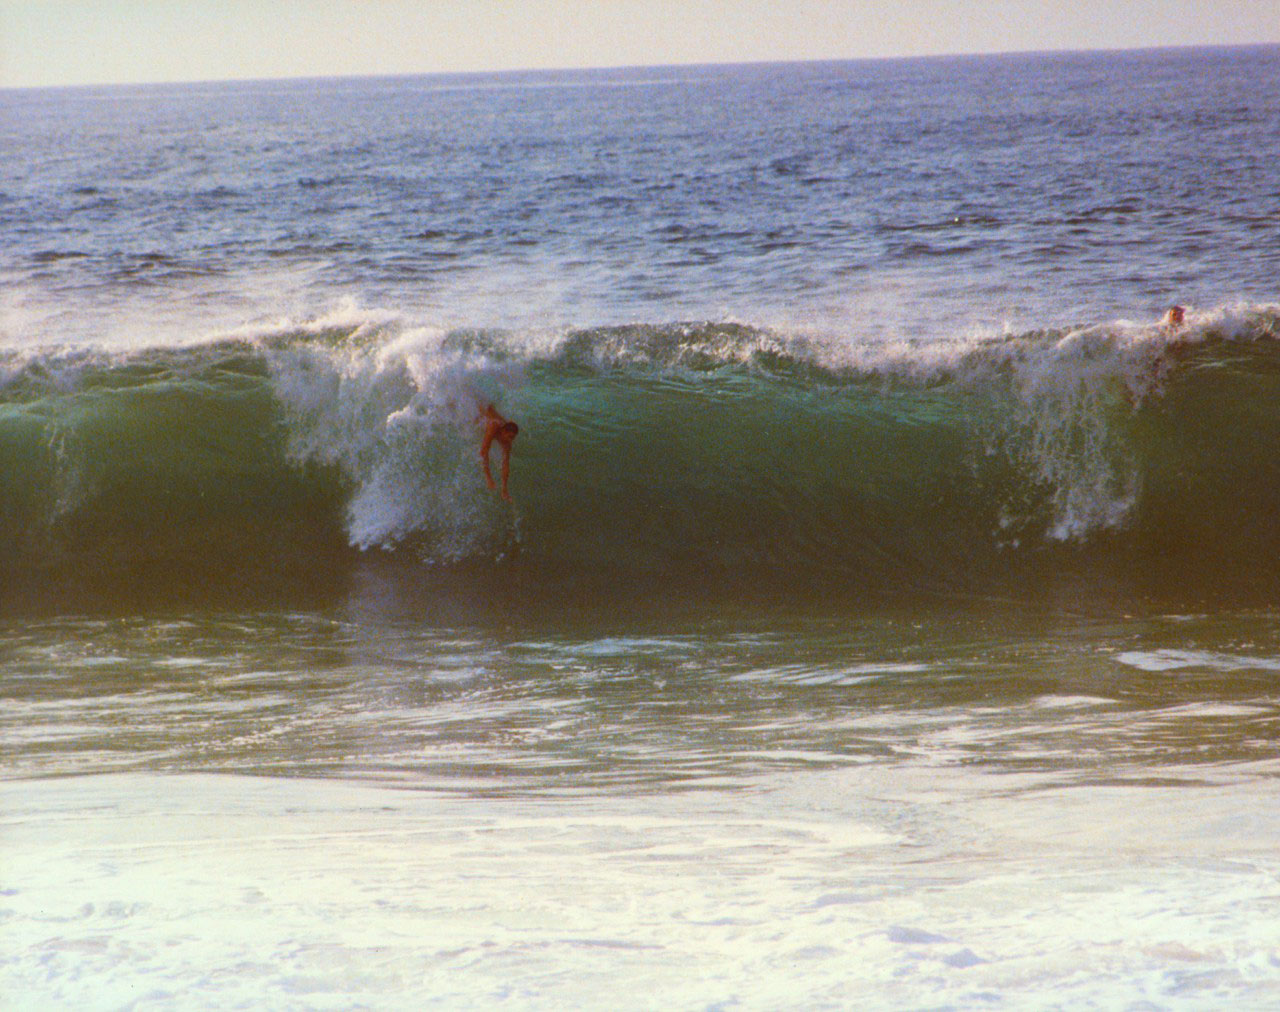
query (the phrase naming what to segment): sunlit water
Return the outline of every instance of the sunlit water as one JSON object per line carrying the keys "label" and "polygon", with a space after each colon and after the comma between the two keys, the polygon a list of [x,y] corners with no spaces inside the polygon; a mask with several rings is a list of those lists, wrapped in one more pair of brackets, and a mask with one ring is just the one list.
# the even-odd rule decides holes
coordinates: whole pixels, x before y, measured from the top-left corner
{"label": "sunlit water", "polygon": [[550,622],[526,612],[433,626],[383,599],[320,613],[38,619],[5,627],[4,988],[22,1006],[402,1007],[406,1004],[667,1007],[951,1007],[1044,1005],[1266,1007],[1280,998],[1280,806],[1274,804],[1280,639],[1274,614],[1096,619],[986,607],[928,611],[876,608],[858,617],[795,609]]}

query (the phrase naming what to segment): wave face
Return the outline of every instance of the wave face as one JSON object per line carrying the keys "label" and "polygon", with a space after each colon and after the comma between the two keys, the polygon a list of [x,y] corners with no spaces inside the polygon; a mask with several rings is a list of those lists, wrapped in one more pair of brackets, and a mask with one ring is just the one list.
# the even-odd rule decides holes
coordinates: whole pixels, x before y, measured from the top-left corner
{"label": "wave face", "polygon": [[[357,311],[199,344],[124,351],[84,347],[8,350],[0,360],[0,571],[9,587],[43,581],[148,580],[161,571],[196,582],[283,576],[320,583],[391,558],[416,570],[461,571],[507,567],[541,586],[565,580],[644,581],[693,592],[713,586],[1001,593],[1051,587],[1195,596],[1229,592],[1263,597],[1280,587],[1280,308],[1262,305],[1205,313],[1177,333],[1124,322],[945,344],[868,344],[794,337],[739,324],[642,325],[541,334],[414,328],[392,317]],[[491,400],[522,424],[512,461],[512,507],[485,488],[479,466],[476,407]]]}

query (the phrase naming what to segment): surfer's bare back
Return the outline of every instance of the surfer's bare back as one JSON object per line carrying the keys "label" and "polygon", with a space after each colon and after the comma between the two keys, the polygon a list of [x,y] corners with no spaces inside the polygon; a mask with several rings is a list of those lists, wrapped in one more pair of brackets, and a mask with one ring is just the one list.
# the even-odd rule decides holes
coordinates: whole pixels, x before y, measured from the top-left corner
{"label": "surfer's bare back", "polygon": [[477,415],[477,421],[484,423],[484,433],[480,451],[483,473],[490,490],[497,488],[490,469],[489,453],[492,444],[496,441],[502,452],[501,475],[501,495],[505,500],[510,501],[508,486],[510,457],[512,444],[519,431],[518,425],[499,414],[491,402]]}

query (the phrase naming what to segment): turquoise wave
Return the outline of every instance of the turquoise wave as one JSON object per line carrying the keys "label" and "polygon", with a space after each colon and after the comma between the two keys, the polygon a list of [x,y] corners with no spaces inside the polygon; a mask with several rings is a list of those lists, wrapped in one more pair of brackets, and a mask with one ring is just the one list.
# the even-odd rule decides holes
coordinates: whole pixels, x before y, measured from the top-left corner
{"label": "turquoise wave", "polygon": [[[1180,333],[1119,323],[939,345],[863,346],[722,324],[639,326],[543,335],[419,331],[396,324],[315,324],[192,346],[126,350],[80,348],[11,350],[0,358],[0,573],[10,594],[35,585],[271,581],[324,585],[369,565],[436,574],[501,569],[540,586],[584,580],[686,591],[766,586],[783,593],[844,589],[937,592],[1057,590],[1157,595],[1175,587],[1188,598],[1225,592],[1263,598],[1280,588],[1280,347],[1275,310],[1265,307],[1209,314]],[[484,488],[474,410],[491,399],[522,425],[513,456],[511,506]]]}

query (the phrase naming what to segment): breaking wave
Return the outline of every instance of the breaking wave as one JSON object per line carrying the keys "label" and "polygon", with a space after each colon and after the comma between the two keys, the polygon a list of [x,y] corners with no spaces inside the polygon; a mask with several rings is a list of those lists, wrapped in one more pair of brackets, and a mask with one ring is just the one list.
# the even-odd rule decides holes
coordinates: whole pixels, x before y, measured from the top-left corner
{"label": "breaking wave", "polygon": [[[416,328],[390,314],[351,311],[192,344],[123,350],[76,345],[0,351],[0,574],[10,588],[61,579],[149,578],[160,569],[184,579],[227,581],[283,572],[313,582],[386,559],[436,571],[509,565],[536,582],[591,577],[693,588],[709,583],[938,591],[1070,585],[1157,594],[1175,585],[1192,597],[1224,588],[1263,596],[1280,588],[1280,307],[1252,306],[1193,314],[1181,330],[1117,322],[945,343],[891,344],[787,335],[738,323],[639,325],[536,334]],[[487,491],[478,465],[476,409],[491,400],[522,424],[512,461],[512,506]]]}

